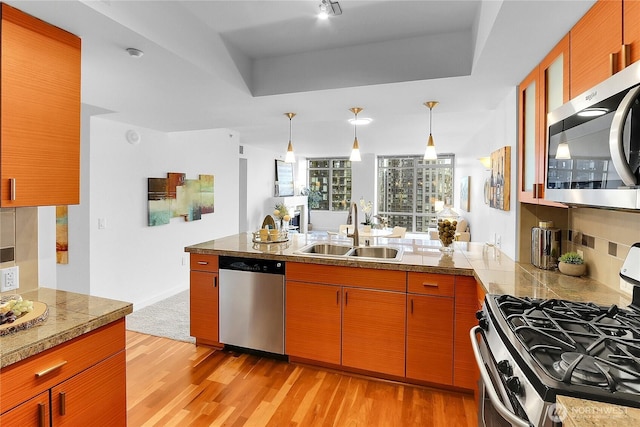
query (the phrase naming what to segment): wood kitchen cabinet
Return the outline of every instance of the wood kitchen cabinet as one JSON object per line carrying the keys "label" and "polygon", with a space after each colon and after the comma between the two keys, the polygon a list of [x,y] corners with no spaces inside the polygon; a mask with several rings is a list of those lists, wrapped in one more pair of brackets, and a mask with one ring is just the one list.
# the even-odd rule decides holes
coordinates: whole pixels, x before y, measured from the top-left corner
{"label": "wood kitchen cabinet", "polygon": [[595,86],[632,63],[640,59],[640,3],[636,0],[600,0],[589,10],[571,30],[571,98],[575,97]]}
{"label": "wood kitchen cabinet", "polygon": [[406,377],[418,380],[447,385],[453,385],[453,360],[454,356],[453,347],[454,323],[454,289],[455,277],[448,275],[409,272],[408,275],[406,352]]}
{"label": "wood kitchen cabinet", "polygon": [[219,342],[219,299],[218,266],[218,256],[212,255],[201,255],[191,253],[190,258],[190,335],[196,337],[196,344],[201,344],[218,347],[222,346]]}
{"label": "wood kitchen cabinet", "polygon": [[547,159],[547,114],[569,100],[569,36],[565,36],[543,60],[519,85],[519,114],[518,133],[519,137],[518,180],[518,199],[520,202],[562,207],[566,206],[544,199],[544,193]]}
{"label": "wood kitchen cabinet", "polygon": [[456,276],[455,289],[455,311],[454,334],[454,370],[453,385],[462,388],[476,390],[479,373],[471,345],[469,334],[470,329],[478,324],[475,314],[479,307],[479,296],[484,293],[477,288],[481,285],[476,283],[475,278],[467,276]]}
{"label": "wood kitchen cabinet", "polygon": [[[294,357],[335,364],[335,360],[345,367],[403,377],[405,360],[406,272],[397,271],[297,263],[286,263],[287,298],[286,327],[287,355]],[[319,338],[318,353],[312,350]],[[340,305],[340,313],[335,310],[336,300]],[[336,339],[339,345],[336,349]]]}
{"label": "wood kitchen cabinet", "polygon": [[126,364],[125,341],[125,320],[121,319],[55,347],[11,365],[0,370],[0,425],[40,426],[115,425],[126,425]]}
{"label": "wood kitchen cabinet", "polygon": [[341,287],[339,286],[288,281],[286,285],[286,347],[285,351],[288,355],[337,365],[341,364]]}
{"label": "wood kitchen cabinet", "polygon": [[1,40],[0,77],[1,118],[0,135],[0,207],[12,207],[47,205],[67,205],[79,203],[81,42],[78,37],[24,13],[3,3],[1,7]]}
{"label": "wood kitchen cabinet", "polygon": [[398,376],[405,376],[405,329],[406,297],[404,293],[345,287],[343,291],[344,298],[343,307],[342,348],[342,365],[349,367]]}

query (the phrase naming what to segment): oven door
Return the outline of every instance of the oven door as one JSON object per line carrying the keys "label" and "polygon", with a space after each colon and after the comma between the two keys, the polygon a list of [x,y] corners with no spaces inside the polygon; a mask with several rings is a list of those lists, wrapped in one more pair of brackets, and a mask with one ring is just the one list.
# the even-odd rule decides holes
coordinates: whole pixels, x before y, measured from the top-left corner
{"label": "oven door", "polygon": [[528,427],[532,427],[532,424],[525,419],[515,414],[522,411],[521,407],[514,411],[514,405],[518,405],[516,397],[510,398],[510,393],[505,386],[500,375],[497,370],[496,363],[488,348],[482,328],[478,327],[473,327],[470,332],[471,341],[476,361],[481,375],[479,391],[479,400],[478,425],[481,427],[500,427],[505,426]]}

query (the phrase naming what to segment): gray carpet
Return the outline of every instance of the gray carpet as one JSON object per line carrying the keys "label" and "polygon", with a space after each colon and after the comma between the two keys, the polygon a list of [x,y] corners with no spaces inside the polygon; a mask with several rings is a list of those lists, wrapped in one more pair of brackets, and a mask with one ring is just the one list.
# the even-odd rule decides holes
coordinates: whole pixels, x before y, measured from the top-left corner
{"label": "gray carpet", "polygon": [[187,290],[134,312],[126,317],[126,326],[128,330],[161,337],[169,338],[174,340],[195,343],[195,339],[189,335],[190,324],[189,319],[189,291]]}

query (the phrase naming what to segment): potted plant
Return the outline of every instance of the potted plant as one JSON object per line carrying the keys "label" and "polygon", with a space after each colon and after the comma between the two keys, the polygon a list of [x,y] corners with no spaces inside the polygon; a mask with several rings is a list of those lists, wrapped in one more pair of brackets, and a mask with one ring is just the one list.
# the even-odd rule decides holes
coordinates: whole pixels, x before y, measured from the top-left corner
{"label": "potted plant", "polygon": [[572,276],[581,276],[585,274],[586,270],[586,264],[585,264],[582,256],[576,252],[568,252],[560,256],[558,266],[559,270],[564,274]]}
{"label": "potted plant", "polygon": [[308,197],[308,230],[312,229],[310,214],[312,209],[318,209],[320,206],[320,202],[322,199],[322,194],[319,189],[320,182],[316,182],[310,187],[304,187],[301,192],[301,194]]}

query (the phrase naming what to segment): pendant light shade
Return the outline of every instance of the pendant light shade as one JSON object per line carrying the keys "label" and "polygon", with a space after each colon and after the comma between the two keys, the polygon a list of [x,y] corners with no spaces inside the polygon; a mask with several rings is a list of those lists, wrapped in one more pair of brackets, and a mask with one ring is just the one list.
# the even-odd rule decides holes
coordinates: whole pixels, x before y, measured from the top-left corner
{"label": "pendant light shade", "polygon": [[432,109],[439,103],[436,101],[428,101],[423,104],[428,107],[430,112],[429,113],[430,122],[429,131],[429,136],[427,145],[424,156],[424,160],[437,160],[437,153],[435,149],[435,146],[432,135]]}
{"label": "pendant light shade", "polygon": [[563,123],[563,128],[560,134],[560,139],[555,158],[561,160],[566,160],[571,159],[571,155],[569,145],[567,139],[566,133],[564,130],[564,121]]}
{"label": "pendant light shade", "polygon": [[285,157],[285,163],[295,163],[295,157],[292,142],[291,140],[292,138],[291,124],[292,118],[297,114],[295,113],[289,112],[291,113],[285,113],[285,114],[289,119],[289,140],[287,150]]}
{"label": "pendant light shade", "polygon": [[360,107],[354,107],[349,110],[353,112],[355,116],[353,124],[354,128],[354,140],[351,154],[349,160],[353,162],[361,161],[361,158],[357,136],[357,123],[358,117],[357,119],[358,114],[364,109]]}

